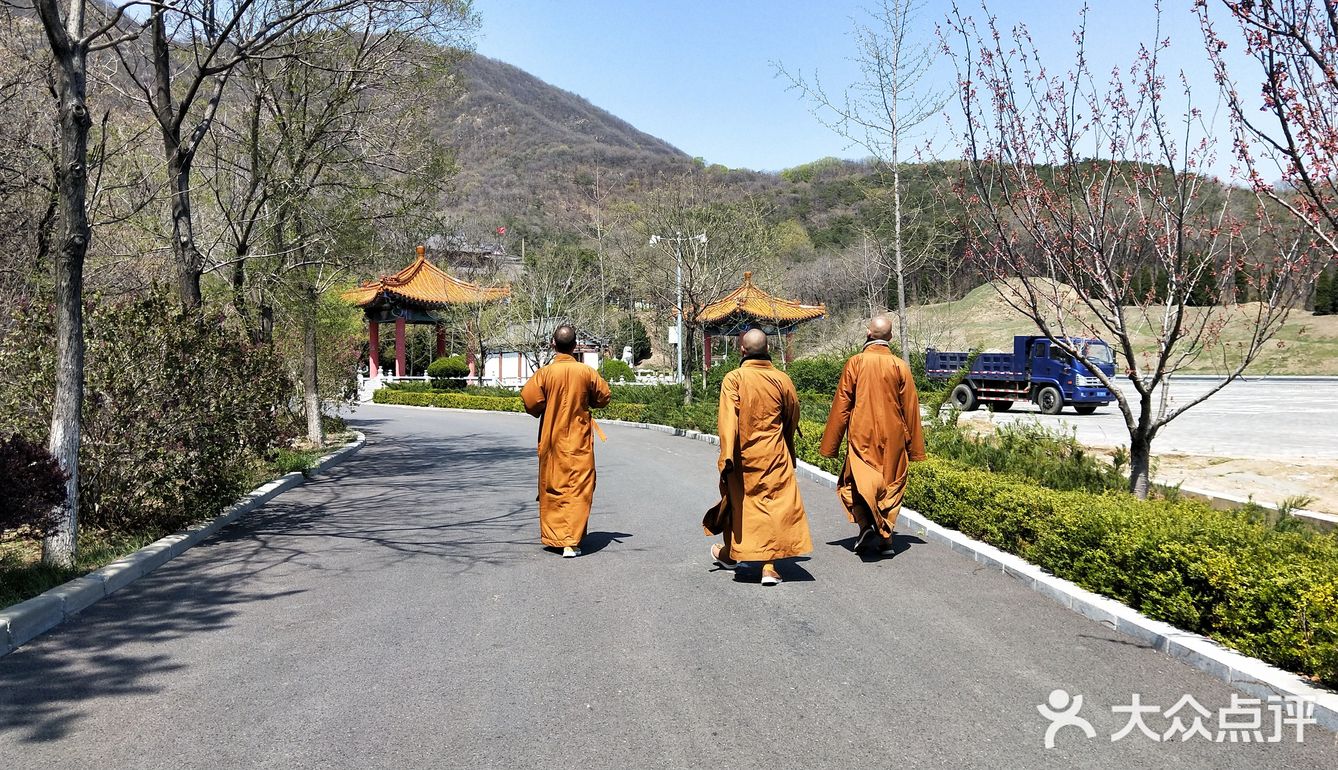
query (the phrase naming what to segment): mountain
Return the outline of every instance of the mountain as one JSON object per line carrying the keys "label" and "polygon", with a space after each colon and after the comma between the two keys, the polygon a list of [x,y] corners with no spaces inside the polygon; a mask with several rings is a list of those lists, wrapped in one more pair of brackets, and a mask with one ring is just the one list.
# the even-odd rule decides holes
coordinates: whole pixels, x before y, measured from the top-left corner
{"label": "mountain", "polygon": [[459,64],[460,92],[435,105],[435,121],[455,151],[459,172],[453,181],[459,210],[469,224],[482,228],[501,223],[513,227],[539,227],[553,215],[555,209],[580,196],[582,186],[591,187],[596,168],[601,173],[600,186],[616,189],[650,177],[684,172],[692,167],[693,158],[665,141],[645,133],[577,95],[551,85],[514,66],[476,54]]}

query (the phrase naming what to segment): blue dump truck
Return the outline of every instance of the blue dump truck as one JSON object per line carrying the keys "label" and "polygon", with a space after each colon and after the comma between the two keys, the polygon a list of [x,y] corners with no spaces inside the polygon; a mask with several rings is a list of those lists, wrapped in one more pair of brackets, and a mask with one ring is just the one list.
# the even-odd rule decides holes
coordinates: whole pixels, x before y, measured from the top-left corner
{"label": "blue dump truck", "polygon": [[[1034,401],[1044,414],[1059,414],[1065,406],[1072,406],[1078,414],[1087,415],[1115,400],[1114,396],[1082,362],[1074,359],[1044,336],[1016,336],[1013,353],[980,353],[964,381],[955,387],[951,395],[951,402],[965,412],[985,405],[995,411],[1007,411],[1016,401]],[[949,381],[965,366],[971,354],[967,352],[942,352],[931,348],[926,350],[926,373],[931,380],[941,382]],[[1100,339],[1067,338],[1067,343],[1111,378],[1114,374],[1114,358],[1112,349]]]}

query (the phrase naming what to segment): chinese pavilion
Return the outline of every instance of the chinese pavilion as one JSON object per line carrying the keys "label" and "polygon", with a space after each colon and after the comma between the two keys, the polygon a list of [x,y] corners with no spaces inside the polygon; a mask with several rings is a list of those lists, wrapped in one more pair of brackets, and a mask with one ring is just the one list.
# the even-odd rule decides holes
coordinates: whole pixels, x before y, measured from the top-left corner
{"label": "chinese pavilion", "polygon": [[792,342],[793,331],[802,324],[823,317],[826,313],[825,304],[810,305],[775,297],[754,285],[751,272],[745,272],[743,283],[724,297],[706,306],[696,317],[703,327],[704,366],[709,369],[711,363],[712,339],[717,336],[734,336],[756,327],[771,335],[782,335],[786,338],[781,361],[793,359]]}
{"label": "chinese pavilion", "polygon": [[369,325],[369,376],[379,377],[379,324],[393,322],[395,326],[395,376],[405,376],[405,333],[407,324],[431,324],[437,330],[436,353],[438,357],[445,354],[445,332],[434,312],[450,306],[473,305],[501,300],[509,296],[509,288],[484,287],[457,279],[427,261],[424,246],[419,245],[414,262],[393,275],[385,276],[342,294],[343,300],[362,308]]}

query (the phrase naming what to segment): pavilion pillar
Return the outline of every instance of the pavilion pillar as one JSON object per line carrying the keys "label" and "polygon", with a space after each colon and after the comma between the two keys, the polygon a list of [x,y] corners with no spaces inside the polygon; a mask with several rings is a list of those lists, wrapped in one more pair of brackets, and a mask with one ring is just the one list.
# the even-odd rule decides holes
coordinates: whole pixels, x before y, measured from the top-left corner
{"label": "pavilion pillar", "polygon": [[406,322],[404,318],[396,318],[395,325],[395,341],[396,363],[395,372],[397,377],[404,377],[406,370]]}
{"label": "pavilion pillar", "polygon": [[786,365],[793,360],[794,356],[793,341],[793,332],[784,334],[785,340],[783,350],[783,361]]}
{"label": "pavilion pillar", "polygon": [[712,336],[708,334],[704,334],[704,355],[703,357],[704,369],[709,370],[712,362]]}
{"label": "pavilion pillar", "polygon": [[369,351],[368,358],[370,378],[380,378],[379,348],[379,323],[375,321],[369,321]]}
{"label": "pavilion pillar", "polygon": [[436,328],[436,341],[435,358],[440,358],[445,355],[446,345],[446,336],[444,326],[438,325]]}

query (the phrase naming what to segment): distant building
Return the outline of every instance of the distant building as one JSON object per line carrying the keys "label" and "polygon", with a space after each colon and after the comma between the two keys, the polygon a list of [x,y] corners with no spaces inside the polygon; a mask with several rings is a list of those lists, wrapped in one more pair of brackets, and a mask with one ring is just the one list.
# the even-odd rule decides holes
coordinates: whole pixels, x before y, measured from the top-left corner
{"label": "distant building", "polygon": [[[510,386],[522,384],[540,367],[551,361],[553,354],[550,343],[553,330],[564,322],[560,319],[536,319],[528,322],[513,324],[483,343],[486,353],[483,370],[483,383]],[[577,327],[577,346],[572,356],[596,369],[603,359],[607,342],[597,338]]]}

